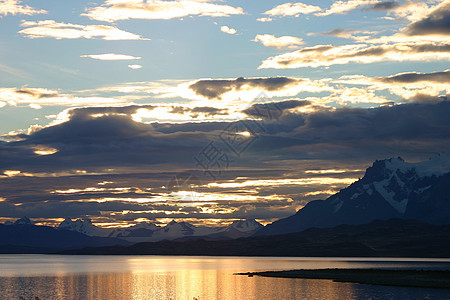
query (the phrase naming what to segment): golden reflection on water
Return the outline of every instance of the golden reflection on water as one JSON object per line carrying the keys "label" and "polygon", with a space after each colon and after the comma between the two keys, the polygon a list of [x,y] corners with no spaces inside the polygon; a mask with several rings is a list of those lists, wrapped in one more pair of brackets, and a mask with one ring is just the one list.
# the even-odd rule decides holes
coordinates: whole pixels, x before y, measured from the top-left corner
{"label": "golden reflection on water", "polygon": [[3,283],[5,288],[0,291],[2,294],[1,299],[17,299],[21,296],[28,300],[33,298],[62,300],[69,299],[121,299],[165,299],[259,299],[353,299],[352,284],[344,283],[336,283],[326,280],[321,281],[317,280],[273,278],[238,276],[231,272],[223,270],[181,270],[170,272],[137,272],[113,274],[62,275],[51,277],[41,277],[9,278]]}
{"label": "golden reflection on water", "polygon": [[[328,280],[293,279],[283,278],[252,277],[232,275],[237,272],[284,269],[339,268],[354,267],[358,268],[380,266],[380,263],[330,259],[317,260],[305,258],[238,258],[131,256],[22,256],[18,255],[10,256],[0,255],[0,299],[4,300],[24,298],[28,300],[37,297],[42,300],[91,299],[96,300],[185,299],[191,300],[234,299],[366,299],[371,297],[374,291],[383,295],[385,287],[367,286],[349,283],[338,283]],[[404,266],[409,264],[396,261],[381,263],[385,266]],[[408,298],[406,293],[402,298]],[[384,299],[380,297],[372,299]]]}

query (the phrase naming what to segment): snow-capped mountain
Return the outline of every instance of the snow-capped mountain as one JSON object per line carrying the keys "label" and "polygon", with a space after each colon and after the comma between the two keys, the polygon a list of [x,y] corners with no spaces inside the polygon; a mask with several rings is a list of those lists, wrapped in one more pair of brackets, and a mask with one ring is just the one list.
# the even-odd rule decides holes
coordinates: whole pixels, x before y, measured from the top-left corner
{"label": "snow-capped mountain", "polygon": [[145,222],[126,228],[114,228],[111,232],[108,237],[120,238],[134,243],[143,242],[151,240],[154,232],[162,228],[151,223],[145,223]]}
{"label": "snow-capped mountain", "polygon": [[263,225],[253,219],[250,219],[246,220],[242,220],[234,221],[230,226],[229,224],[228,228],[233,228],[241,232],[253,232],[263,227]]}
{"label": "snow-capped mountain", "polygon": [[415,219],[429,223],[440,224],[450,223],[450,154],[446,153],[433,157],[428,161],[416,163],[409,163],[400,158],[393,158],[374,162],[372,166],[367,169],[364,177],[332,196],[325,200],[318,200],[310,202],[293,216],[279,220],[258,231],[257,235],[269,235],[296,232],[312,227],[331,227],[342,224],[363,224],[378,219],[383,220],[394,218]]}
{"label": "snow-capped mountain", "polygon": [[94,236],[114,238],[119,238],[133,243],[144,242],[154,242],[164,240],[171,240],[189,237],[209,237],[216,234],[220,234],[220,238],[234,238],[250,236],[263,226],[254,220],[244,220],[234,221],[231,225],[224,227],[207,227],[195,226],[186,222],[177,222],[173,220],[164,227],[160,227],[150,223],[141,223],[131,227],[125,228],[106,229],[93,225],[90,219],[81,220],[79,219],[74,221],[70,219],[66,219],[59,225],[58,229],[63,230],[69,230],[79,232],[90,236]]}
{"label": "snow-capped mountain", "polygon": [[235,221],[231,224],[218,232],[207,236],[208,239],[233,239],[245,237],[248,237],[254,234],[259,230],[264,227],[263,225],[253,219],[247,220],[241,220]]}
{"label": "snow-capped mountain", "polygon": [[99,227],[94,225],[90,219],[78,219],[74,221],[67,217],[58,227],[59,230],[68,230],[77,232],[82,233],[89,236],[108,237],[112,233],[112,229],[108,229]]}

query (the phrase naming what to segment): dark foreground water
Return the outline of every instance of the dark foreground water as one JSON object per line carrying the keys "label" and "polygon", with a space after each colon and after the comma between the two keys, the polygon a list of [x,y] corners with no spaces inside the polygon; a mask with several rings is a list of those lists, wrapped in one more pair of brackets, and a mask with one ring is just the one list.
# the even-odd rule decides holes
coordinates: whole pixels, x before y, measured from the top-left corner
{"label": "dark foreground water", "polygon": [[0,299],[48,299],[118,299],[122,300],[133,299],[197,299],[201,300],[220,299],[403,299],[450,299],[450,290],[377,286],[348,283],[336,283],[329,280],[294,279],[236,276],[235,272],[271,270],[334,268],[381,268],[450,269],[450,260],[335,258],[264,258],[230,257],[128,256],[67,256],[45,255],[0,255]]}

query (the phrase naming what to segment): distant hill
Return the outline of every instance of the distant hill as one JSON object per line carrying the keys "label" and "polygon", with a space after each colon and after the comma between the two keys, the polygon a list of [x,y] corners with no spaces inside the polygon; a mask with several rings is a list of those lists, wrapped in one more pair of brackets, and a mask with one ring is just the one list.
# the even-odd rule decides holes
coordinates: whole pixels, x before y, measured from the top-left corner
{"label": "distant hill", "polygon": [[437,226],[413,220],[392,219],[385,221],[376,221],[363,225],[341,225],[334,228],[312,228],[298,233],[270,236],[261,236],[229,240],[213,241],[209,240],[167,241],[144,243],[140,243],[130,246],[102,247],[63,251],[62,254],[137,255],[199,255],[222,256],[283,256],[338,257],[450,257],[450,225]]}
{"label": "distant hill", "polygon": [[450,223],[450,154],[446,153],[432,158],[428,161],[416,163],[408,163],[400,158],[393,158],[374,162],[372,166],[367,169],[363,178],[325,200],[311,201],[294,215],[274,222],[259,230],[255,235],[274,235],[297,232],[313,227],[332,227],[342,224],[365,224],[377,219],[384,220],[393,218],[412,219],[437,225]]}

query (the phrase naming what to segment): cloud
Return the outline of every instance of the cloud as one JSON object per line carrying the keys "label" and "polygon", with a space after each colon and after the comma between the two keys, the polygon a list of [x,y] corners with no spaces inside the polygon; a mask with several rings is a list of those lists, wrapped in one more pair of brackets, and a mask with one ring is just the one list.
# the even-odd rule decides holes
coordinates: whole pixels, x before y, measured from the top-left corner
{"label": "cloud", "polygon": [[312,47],[308,47],[292,52],[271,57],[263,61],[259,68],[261,69],[266,68],[284,69],[293,68],[315,67],[327,66],[351,63],[362,63],[364,64],[385,61],[408,61],[441,60],[449,60],[450,44],[446,43],[403,43],[392,45],[370,45],[362,44],[338,46],[326,45],[319,45]]}
{"label": "cloud", "polygon": [[401,18],[411,21],[408,25],[395,34],[387,36],[383,36],[376,38],[365,38],[363,42],[376,44],[395,43],[410,43],[441,42],[446,43],[448,40],[450,25],[450,2],[446,1],[434,6],[429,6],[423,2],[412,1],[408,1],[400,6],[389,11]]}
{"label": "cloud", "polygon": [[205,97],[209,99],[220,99],[226,93],[233,91],[238,91],[248,89],[254,89],[254,88],[266,91],[279,91],[302,80],[285,77],[254,78],[246,78],[240,77],[236,79],[222,79],[200,80],[190,85],[189,88],[197,94]]}
{"label": "cloud", "polygon": [[129,55],[117,54],[111,53],[107,53],[107,54],[87,55],[81,55],[80,57],[86,58],[90,58],[98,60],[137,60],[142,58]]}
{"label": "cloud", "polygon": [[411,83],[424,82],[422,81],[428,82],[445,83],[450,84],[450,70],[445,70],[447,71],[428,73],[422,73],[414,72],[402,73],[391,76],[383,77],[379,77],[375,79],[385,83]]}
{"label": "cloud", "polygon": [[447,96],[450,92],[449,88],[450,84],[450,70],[440,72],[424,73],[415,72],[401,73],[395,75],[382,77],[370,77],[359,75],[343,76],[334,82],[342,84],[363,85],[367,85],[369,90],[379,91],[388,90],[391,94],[396,95],[404,101],[427,102],[438,102],[445,101]]}
{"label": "cloud", "polygon": [[136,70],[137,69],[141,69],[142,67],[142,65],[132,64],[134,65],[128,65],[129,68]]}
{"label": "cloud", "polygon": [[268,15],[273,17],[278,16],[293,16],[297,17],[303,14],[309,14],[317,12],[322,10],[321,8],[317,6],[304,4],[305,3],[287,3],[279,5],[263,13],[263,14]]}
{"label": "cloud", "polygon": [[[100,93],[123,93],[128,100],[137,100],[150,96],[162,99],[175,98],[179,97],[194,101],[190,104],[198,106],[209,106],[213,103],[216,108],[230,108],[230,115],[227,119],[232,116],[234,112],[239,112],[242,107],[250,105],[254,100],[264,101],[277,97],[296,97],[303,93],[309,94],[310,99],[305,99],[313,101],[318,105],[325,105],[332,102],[341,104],[350,103],[380,103],[393,102],[383,97],[375,94],[371,91],[355,87],[351,88],[343,87],[339,83],[335,83],[329,78],[314,80],[307,78],[283,77],[270,77],[250,78],[238,77],[240,78],[210,79],[200,79],[192,81],[180,80],[174,81],[140,82],[123,84],[101,88],[93,91]],[[161,119],[164,115],[166,120],[171,120],[172,116],[168,115],[166,110],[151,113],[153,119]],[[240,114],[234,116],[239,119]],[[212,102],[211,100],[221,100]],[[180,120],[177,116],[176,120]]]}
{"label": "cloud", "polygon": [[228,27],[229,26],[222,26],[221,25],[220,30],[225,33],[230,34],[232,35],[237,33],[236,29]]}
{"label": "cloud", "polygon": [[201,117],[201,116],[206,117],[211,117],[223,115],[227,115],[229,113],[228,109],[223,109],[212,107],[192,107],[174,106],[170,112],[171,113],[186,115],[190,115],[190,118],[195,119]]}
{"label": "cloud", "polygon": [[75,39],[82,38],[91,39],[98,38],[106,40],[144,40],[144,38],[138,35],[125,31],[121,30],[114,26],[98,25],[82,25],[67,23],[62,23],[53,20],[35,21],[23,21],[21,24],[22,27],[28,27],[19,31],[19,33],[29,38],[45,38],[49,37],[57,39]]}
{"label": "cloud", "polygon": [[32,108],[38,109],[44,106],[77,106],[84,105],[88,106],[97,105],[111,105],[124,103],[125,101],[117,98],[105,97],[80,97],[73,95],[61,93],[57,90],[53,90],[42,88],[35,88],[24,87],[20,88],[0,88],[0,103],[4,103],[12,106],[21,106],[26,105]]}
{"label": "cloud", "polygon": [[429,15],[422,19],[409,24],[403,32],[406,35],[411,36],[436,35],[443,35],[448,37],[450,34],[450,2],[443,2],[442,4],[437,6],[434,10],[431,11]]}
{"label": "cloud", "polygon": [[405,19],[411,21],[415,21],[419,20],[423,18],[427,15],[443,0],[433,1],[422,1],[406,0],[401,4],[397,6],[394,5],[392,8],[388,9],[388,14],[393,15],[400,19],[400,20]]}
{"label": "cloud", "polygon": [[316,16],[324,16],[344,14],[357,9],[365,10],[386,11],[390,14],[413,21],[421,18],[429,12],[434,7],[433,4],[442,2],[442,0],[434,1],[422,1],[406,0],[402,3],[395,1],[369,0],[349,0],[345,1],[341,0],[339,1],[335,1],[327,10],[320,7],[301,3],[287,3],[279,5],[264,13],[273,17],[276,16],[293,16],[297,17],[303,14],[313,14]]}
{"label": "cloud", "polygon": [[[371,31],[367,31],[353,30],[337,28],[327,32],[313,33],[308,33],[307,35],[311,36],[312,35],[317,35],[332,36],[342,38],[351,39],[349,38],[354,39],[358,41],[364,41],[370,37],[368,35],[376,33],[377,32]],[[365,34],[367,36],[361,36],[361,34]]]}
{"label": "cloud", "polygon": [[268,47],[272,47],[280,49],[295,49],[300,47],[298,46],[304,44],[303,40],[300,38],[295,37],[291,36],[285,36],[275,37],[274,35],[266,34],[260,35],[262,34],[257,34],[253,40],[255,42],[261,42],[264,46]]}
{"label": "cloud", "polygon": [[317,16],[326,16],[336,14],[343,14],[356,9],[362,6],[376,5],[380,3],[382,1],[376,0],[350,0],[346,1],[334,1],[330,8],[327,10],[323,12],[316,13]]}
{"label": "cloud", "polygon": [[44,14],[48,13],[46,12],[48,11],[35,9],[27,5],[23,5],[21,4],[22,0],[0,0],[0,17],[1,15],[5,16],[9,14],[12,15],[22,14],[27,15]]}
{"label": "cloud", "polygon": [[[265,132],[260,131],[255,144],[245,152],[245,159],[236,159],[219,182],[205,177],[202,169],[193,166],[192,159],[207,144],[233,122],[187,122],[182,124],[156,123],[146,124],[133,120],[133,116],[142,106],[79,108],[66,111],[68,117],[65,122],[57,123],[23,135],[20,141],[0,142],[0,175],[0,182],[3,186],[0,205],[2,217],[18,217],[25,215],[41,218],[91,215],[106,221],[133,220],[139,217],[154,219],[166,218],[193,219],[219,218],[226,219],[250,216],[267,220],[290,214],[323,191],[338,190],[362,174],[358,171],[370,165],[373,160],[400,155],[408,159],[421,159],[436,152],[447,150],[450,145],[448,138],[450,102],[446,101],[435,104],[406,104],[368,109],[359,108],[323,109],[306,113],[295,110],[310,104],[299,99],[274,103],[283,110],[280,119],[265,119]],[[197,192],[208,201],[180,201],[172,190],[164,188],[173,176],[183,170],[201,178]],[[330,168],[345,170],[335,174],[307,171],[314,170],[326,170]],[[55,149],[45,155],[35,153],[37,149]],[[202,111],[211,111],[210,107],[198,107]],[[256,121],[247,120],[250,126],[256,125]]]}
{"label": "cloud", "polygon": [[387,1],[383,2],[379,2],[374,4],[371,8],[373,10],[387,11],[392,10],[401,6],[399,2],[395,1]]}
{"label": "cloud", "polygon": [[353,30],[349,30],[337,28],[337,29],[332,30],[327,32],[319,33],[320,34],[326,36],[332,36],[344,38],[349,38],[353,35],[351,34],[359,31]]}
{"label": "cloud", "polygon": [[260,22],[270,22],[274,20],[271,18],[264,17],[262,18],[258,18],[257,21]]}
{"label": "cloud", "polygon": [[156,0],[152,1],[130,0],[108,0],[101,6],[90,8],[83,15],[96,20],[111,22],[130,19],[162,19],[166,20],[171,19],[197,15],[199,16],[222,17],[227,17],[233,15],[240,15],[245,13],[241,7],[236,7],[220,4],[215,4],[216,1],[204,0],[178,0],[166,1]]}

